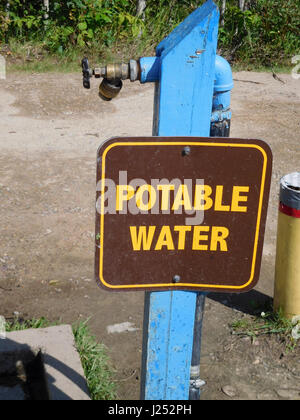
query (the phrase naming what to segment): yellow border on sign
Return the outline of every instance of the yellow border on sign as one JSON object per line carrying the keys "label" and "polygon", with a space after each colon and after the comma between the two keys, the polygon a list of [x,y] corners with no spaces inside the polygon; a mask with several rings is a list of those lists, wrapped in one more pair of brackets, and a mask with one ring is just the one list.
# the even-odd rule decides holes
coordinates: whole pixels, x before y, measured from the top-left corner
{"label": "yellow border on sign", "polygon": [[101,205],[100,232],[100,245],[99,274],[100,280],[107,288],[114,289],[127,289],[150,288],[164,288],[169,287],[181,289],[182,287],[220,289],[235,289],[240,290],[245,288],[251,284],[253,280],[255,271],[258,244],[262,209],[265,186],[268,158],[264,149],[258,145],[254,144],[224,143],[192,142],[140,142],[118,142],[110,144],[104,151],[102,157],[102,175],[101,179],[102,187],[102,191],[104,191],[105,183],[106,156],[111,149],[120,146],[204,146],[213,147],[254,148],[260,151],[264,158],[262,178],[258,212],[256,227],[254,247],[250,278],[248,282],[241,286],[218,285],[206,284],[198,284],[182,283],[178,284],[170,283],[160,284],[126,285],[111,285],[106,282],[103,277],[103,262],[104,228],[104,194],[102,194]]}

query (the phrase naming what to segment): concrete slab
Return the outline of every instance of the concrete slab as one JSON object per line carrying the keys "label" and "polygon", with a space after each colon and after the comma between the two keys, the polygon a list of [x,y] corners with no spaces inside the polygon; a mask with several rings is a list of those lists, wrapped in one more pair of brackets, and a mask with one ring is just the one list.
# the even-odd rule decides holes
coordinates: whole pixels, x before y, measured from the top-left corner
{"label": "concrete slab", "polygon": [[0,375],[11,372],[15,369],[16,365],[20,361],[24,363],[34,356],[40,354],[44,370],[46,384],[50,400],[90,400],[88,389],[86,381],[78,352],[77,352],[71,326],[66,325],[40,329],[36,329],[7,333],[6,339],[0,341]]}

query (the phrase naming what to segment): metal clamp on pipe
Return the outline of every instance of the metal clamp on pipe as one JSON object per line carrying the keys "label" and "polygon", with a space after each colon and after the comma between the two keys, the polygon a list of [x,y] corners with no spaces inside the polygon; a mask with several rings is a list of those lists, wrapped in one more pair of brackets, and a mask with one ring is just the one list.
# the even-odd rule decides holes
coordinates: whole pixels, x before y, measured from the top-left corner
{"label": "metal clamp on pipe", "polygon": [[130,62],[126,64],[125,63],[117,64],[109,64],[105,66],[100,68],[90,69],[88,59],[84,58],[82,61],[83,85],[85,88],[90,89],[90,80],[93,76],[96,78],[103,78],[103,79],[99,87],[99,95],[102,99],[106,101],[110,101],[117,96],[120,92],[123,86],[123,81],[128,79],[133,82],[140,79],[140,68],[139,63],[135,60],[130,60]]}

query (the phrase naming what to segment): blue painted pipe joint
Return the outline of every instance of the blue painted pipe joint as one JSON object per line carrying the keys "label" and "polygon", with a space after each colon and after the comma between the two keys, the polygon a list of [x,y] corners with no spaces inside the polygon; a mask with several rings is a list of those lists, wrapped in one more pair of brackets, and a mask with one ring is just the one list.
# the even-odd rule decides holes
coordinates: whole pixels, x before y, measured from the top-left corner
{"label": "blue painted pipe joint", "polygon": [[216,56],[215,79],[214,91],[219,93],[222,92],[227,92],[232,90],[234,86],[231,67],[227,60],[222,57],[218,55]]}
{"label": "blue painted pipe joint", "polygon": [[226,119],[230,120],[232,115],[230,110],[231,98],[231,91],[234,86],[232,72],[231,67],[227,61],[223,57],[216,55],[215,76],[214,92],[213,101],[213,107],[212,122],[221,121],[226,120]]}

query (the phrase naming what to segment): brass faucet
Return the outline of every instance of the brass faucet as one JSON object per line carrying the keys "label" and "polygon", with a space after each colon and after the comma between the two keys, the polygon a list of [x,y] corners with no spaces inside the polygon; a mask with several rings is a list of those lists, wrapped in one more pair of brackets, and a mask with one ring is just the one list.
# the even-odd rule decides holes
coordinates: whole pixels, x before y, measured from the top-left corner
{"label": "brass faucet", "polygon": [[82,60],[83,86],[88,89],[90,89],[90,80],[93,76],[96,78],[103,78],[103,79],[99,87],[99,95],[103,100],[110,101],[118,95],[121,90],[123,86],[123,80],[129,79],[133,82],[140,79],[140,65],[138,61],[131,59],[129,63],[113,64],[109,64],[103,67],[93,69],[89,68],[89,63],[86,57]]}

